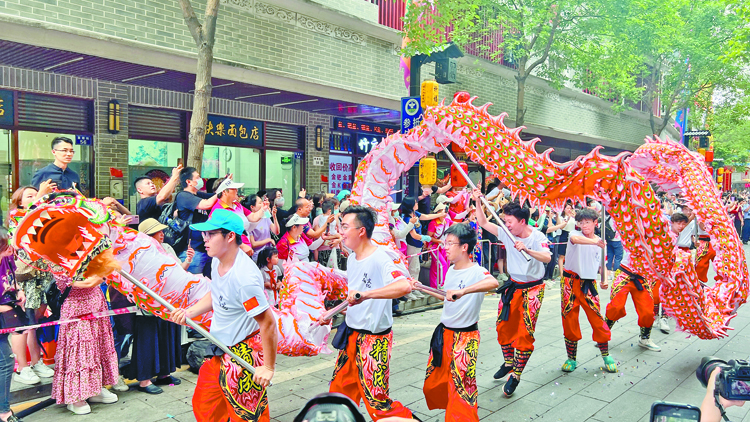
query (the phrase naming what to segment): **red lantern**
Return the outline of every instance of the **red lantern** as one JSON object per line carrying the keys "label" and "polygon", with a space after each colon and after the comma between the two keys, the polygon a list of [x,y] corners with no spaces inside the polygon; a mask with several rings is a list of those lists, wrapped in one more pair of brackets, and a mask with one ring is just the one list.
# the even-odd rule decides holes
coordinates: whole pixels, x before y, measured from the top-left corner
{"label": "red lantern", "polygon": [[[464,187],[468,185],[468,183],[459,170],[454,163],[451,167],[451,187]],[[463,169],[464,173],[468,175],[468,165],[463,162],[459,162],[459,166]]]}

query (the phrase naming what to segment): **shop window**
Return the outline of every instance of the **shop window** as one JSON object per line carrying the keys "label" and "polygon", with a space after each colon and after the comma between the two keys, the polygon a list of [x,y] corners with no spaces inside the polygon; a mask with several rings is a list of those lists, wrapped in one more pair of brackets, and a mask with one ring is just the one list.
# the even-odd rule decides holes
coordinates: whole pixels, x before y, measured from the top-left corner
{"label": "shop window", "polygon": [[353,157],[334,154],[329,155],[329,184],[328,193],[338,194],[342,190],[351,190],[352,182],[352,176],[354,169]]}
{"label": "shop window", "polygon": [[[54,138],[60,136],[67,137],[75,142],[77,135],[26,131],[18,131],[19,164],[18,168],[20,186],[31,184],[32,177],[36,171],[54,162],[54,158],[51,151],[51,143]],[[84,145],[74,145],[75,154],[73,160],[69,165],[70,169],[78,173],[81,183],[78,188],[85,196],[91,196],[91,147]]]}
{"label": "shop window", "polygon": [[183,144],[178,142],[172,142],[137,140],[132,139],[128,141],[128,167],[130,202],[131,211],[135,212],[135,207],[137,202],[140,198],[134,187],[134,182],[138,177],[145,176],[149,176],[154,182],[159,190],[171,175],[172,169],[177,165],[179,160],[182,160]]}
{"label": "shop window", "polygon": [[251,148],[245,148],[225,146],[219,146],[205,145],[204,151],[201,175],[204,179],[208,179],[208,183],[213,183],[216,178],[224,177],[228,174],[233,174],[234,180],[241,183],[244,183],[244,187],[238,192],[242,195],[248,195],[252,193],[256,193],[260,188],[260,150]]}
{"label": "shop window", "polygon": [[289,208],[296,201],[298,193],[301,189],[302,171],[302,159],[296,158],[294,152],[270,150],[266,150],[266,178],[265,182],[266,190],[276,188],[282,189],[285,202],[285,208]]}

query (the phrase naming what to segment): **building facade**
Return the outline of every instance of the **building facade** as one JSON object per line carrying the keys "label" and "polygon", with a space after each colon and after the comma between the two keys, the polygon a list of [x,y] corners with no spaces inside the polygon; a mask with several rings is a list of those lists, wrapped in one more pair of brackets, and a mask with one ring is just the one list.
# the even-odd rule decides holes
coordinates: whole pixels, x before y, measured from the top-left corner
{"label": "building facade", "polygon": [[[0,6],[0,99],[4,115],[0,115],[0,162],[4,208],[13,189],[28,183],[34,171],[52,161],[48,143],[54,136],[67,135],[76,141],[76,158],[71,167],[80,173],[82,192],[100,197],[114,194],[133,209],[136,197],[131,181],[146,173],[158,180],[187,155],[187,142],[197,61],[196,49],[177,0],[2,0]],[[257,0],[222,0],[217,23],[210,117],[203,163],[203,176],[211,179],[231,173],[246,184],[246,194],[260,189],[283,188],[289,204],[301,186],[312,193],[350,188],[354,169],[366,152],[399,126],[400,98],[409,95],[399,63],[401,2],[354,0],[281,0],[270,3]],[[527,83],[526,135],[543,138],[538,148],[556,148],[552,158],[562,162],[590,151],[594,145],[603,145],[607,154],[636,148],[650,132],[647,114],[635,111],[614,114],[606,101],[570,88],[555,90],[543,80],[531,77]],[[459,61],[458,84],[440,86],[440,97],[449,100],[458,89],[479,97],[475,104],[492,102],[491,113],[515,111],[515,82],[510,68],[468,55]],[[109,130],[110,115],[116,101],[119,131]],[[201,19],[206,2],[193,0],[193,7]],[[425,78],[432,72],[430,64],[421,70]]]}

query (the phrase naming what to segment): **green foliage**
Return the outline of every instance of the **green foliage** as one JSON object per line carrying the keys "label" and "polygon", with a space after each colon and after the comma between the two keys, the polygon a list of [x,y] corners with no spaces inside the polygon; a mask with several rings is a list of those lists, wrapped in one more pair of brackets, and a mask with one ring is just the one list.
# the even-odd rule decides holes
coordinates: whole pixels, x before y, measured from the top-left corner
{"label": "green foliage", "polygon": [[714,138],[714,150],[715,158],[724,159],[723,165],[733,166],[740,168],[747,167],[750,162],[750,96],[747,96],[746,83],[743,77],[740,83],[742,87],[734,92],[728,93],[721,98],[722,103],[716,107],[715,112],[710,121],[709,127]]}
{"label": "green foliage", "polygon": [[[482,42],[483,37],[495,31],[503,31],[502,50],[496,53],[495,62],[501,54],[515,65],[519,84],[519,104],[523,99],[523,83],[531,72],[550,81],[553,86],[560,87],[567,82],[612,101],[616,111],[637,107],[650,113],[652,130],[658,134],[665,128],[674,112],[691,104],[699,94],[720,88],[731,89],[743,65],[747,63],[750,34],[750,6],[737,0],[595,0],[583,2],[576,0],[436,0],[412,3],[404,19],[404,33],[410,40],[404,51],[405,55],[425,54],[448,40],[446,28],[451,28],[450,39],[460,46]],[[657,99],[661,100],[662,110],[652,109]]]}

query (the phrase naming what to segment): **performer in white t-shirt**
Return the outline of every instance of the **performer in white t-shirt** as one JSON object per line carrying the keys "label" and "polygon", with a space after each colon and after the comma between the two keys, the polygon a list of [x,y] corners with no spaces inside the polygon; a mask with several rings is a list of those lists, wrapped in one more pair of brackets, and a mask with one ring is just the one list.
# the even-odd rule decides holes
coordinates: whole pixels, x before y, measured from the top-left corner
{"label": "performer in white t-shirt", "polygon": [[[617,372],[617,367],[615,361],[609,354],[608,343],[611,338],[611,333],[601,312],[599,298],[596,286],[596,277],[600,268],[601,255],[605,246],[604,241],[593,233],[599,216],[593,208],[584,208],[576,213],[575,220],[581,231],[572,231],[568,240],[566,256],[561,284],[562,317],[564,336],[568,358],[561,368],[566,372],[571,372],[576,369],[577,345],[582,336],[580,331],[579,316],[580,307],[584,310],[593,330],[592,338],[597,343],[604,361],[605,369],[609,372]],[[606,290],[609,286],[605,277],[600,284],[601,288]]]}
{"label": "performer in white t-shirt", "polygon": [[[488,271],[471,260],[477,240],[477,232],[467,223],[459,223],[453,225],[446,230],[445,246],[448,260],[453,264],[448,270],[445,282],[446,293],[441,322],[435,330],[432,337],[430,354],[423,391],[429,409],[446,409],[445,420],[454,421],[479,421],[476,376],[476,365],[480,336],[477,323],[485,293],[497,289],[499,283]],[[429,293],[442,300],[442,296]]]}
{"label": "performer in white t-shirt", "polygon": [[391,329],[393,323],[392,300],[403,296],[411,292],[411,284],[404,274],[408,274],[405,267],[399,268],[384,247],[380,247],[371,240],[377,218],[375,211],[370,208],[359,206],[349,206],[342,214],[340,230],[345,246],[352,250],[347,262],[347,273],[349,293],[348,300],[349,304],[344,323],[338,327],[333,346],[340,350],[329,391],[344,394],[358,404],[363,399],[370,416],[374,420],[392,417],[412,418],[412,412],[397,401],[391,400],[389,396],[389,372],[393,335]]}
{"label": "performer in white t-shirt", "polygon": [[214,356],[203,364],[200,370],[192,401],[194,414],[198,422],[247,420],[246,421],[270,420],[266,390],[273,376],[275,366],[278,338],[276,322],[265,295],[262,275],[252,258],[240,250],[241,236],[245,229],[242,220],[235,212],[217,208],[207,222],[190,225],[191,230],[202,232],[207,254],[213,258],[210,291],[194,305],[186,309],[176,309],[171,316],[172,321],[184,325],[187,318],[193,318],[212,310],[211,333],[237,355],[242,357],[255,367],[255,376],[219,350],[215,351]]}
{"label": "performer in white t-shirt", "polygon": [[[500,379],[512,371],[502,391],[508,398],[512,395],[519,383],[522,372],[534,349],[534,333],[544,293],[545,286],[542,280],[545,272],[545,264],[552,260],[546,236],[528,225],[530,213],[529,209],[520,207],[517,203],[510,203],[503,208],[506,226],[515,239],[511,238],[505,230],[501,230],[499,226],[489,222],[481,208],[476,210],[477,223],[484,229],[495,235],[504,245],[507,252],[507,267],[510,277],[498,291],[502,295],[496,327],[504,358],[504,364],[494,375],[494,379]],[[473,197],[478,205],[481,194],[480,190],[474,190]],[[530,256],[529,261],[522,255],[522,250]]]}

